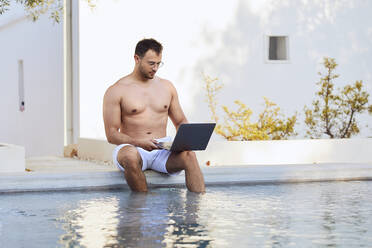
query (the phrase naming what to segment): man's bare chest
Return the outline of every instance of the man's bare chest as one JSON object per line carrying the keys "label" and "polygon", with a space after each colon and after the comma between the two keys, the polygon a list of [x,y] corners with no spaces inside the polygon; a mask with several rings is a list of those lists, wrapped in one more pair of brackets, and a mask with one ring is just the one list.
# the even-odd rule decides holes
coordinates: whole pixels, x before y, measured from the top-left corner
{"label": "man's bare chest", "polygon": [[171,94],[167,90],[163,88],[159,88],[155,89],[154,88],[144,89],[133,88],[125,91],[122,96],[121,103],[121,107],[122,113],[127,115],[133,114],[137,114],[145,112],[167,112],[170,106],[171,98]]}

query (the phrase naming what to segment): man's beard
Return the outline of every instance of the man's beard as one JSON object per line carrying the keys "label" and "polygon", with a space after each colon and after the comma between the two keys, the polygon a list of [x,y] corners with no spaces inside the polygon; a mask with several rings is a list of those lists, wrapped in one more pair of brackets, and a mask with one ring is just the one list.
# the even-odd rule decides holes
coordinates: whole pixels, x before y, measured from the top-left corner
{"label": "man's beard", "polygon": [[140,69],[141,74],[144,78],[149,79],[153,79],[155,75],[155,72],[151,71],[152,72],[148,72],[144,71],[141,67]]}

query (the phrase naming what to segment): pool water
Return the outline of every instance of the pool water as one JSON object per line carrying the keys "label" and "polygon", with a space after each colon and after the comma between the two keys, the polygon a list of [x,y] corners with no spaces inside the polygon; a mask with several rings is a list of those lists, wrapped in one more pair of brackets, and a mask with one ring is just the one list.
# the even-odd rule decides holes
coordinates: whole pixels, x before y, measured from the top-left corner
{"label": "pool water", "polygon": [[336,182],[218,187],[209,187],[204,195],[191,193],[184,189],[153,189],[149,194],[140,194],[127,191],[95,191],[0,194],[0,247],[183,247],[369,247],[372,243],[372,181],[356,181],[352,182]]}

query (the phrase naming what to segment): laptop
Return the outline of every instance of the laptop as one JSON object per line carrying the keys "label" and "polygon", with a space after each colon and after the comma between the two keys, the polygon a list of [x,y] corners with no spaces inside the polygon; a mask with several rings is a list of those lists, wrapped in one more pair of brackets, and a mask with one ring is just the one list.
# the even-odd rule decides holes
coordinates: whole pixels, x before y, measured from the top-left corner
{"label": "laptop", "polygon": [[209,142],[211,136],[216,125],[216,123],[189,123],[185,124],[181,124],[177,132],[173,142],[159,142],[158,146],[163,149],[166,149],[175,152],[187,151],[196,150],[205,150]]}

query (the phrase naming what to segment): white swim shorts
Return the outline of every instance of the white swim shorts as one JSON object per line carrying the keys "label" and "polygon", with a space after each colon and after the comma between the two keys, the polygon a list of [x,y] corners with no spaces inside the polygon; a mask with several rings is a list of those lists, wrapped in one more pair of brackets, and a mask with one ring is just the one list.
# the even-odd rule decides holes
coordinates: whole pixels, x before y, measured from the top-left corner
{"label": "white swim shorts", "polygon": [[[149,169],[163,173],[165,173],[171,175],[178,175],[179,173],[180,172],[170,174],[166,169],[166,163],[171,153],[170,151],[162,149],[158,149],[150,151],[148,151],[140,147],[136,147],[142,159],[143,164],[142,165],[142,171],[148,170]],[[124,169],[122,165],[118,162],[117,157],[120,150],[122,148],[132,144],[121,144],[116,147],[113,152],[113,161],[116,166],[122,171],[124,171]],[[172,140],[169,136],[161,138],[155,140],[162,142],[169,142]]]}

